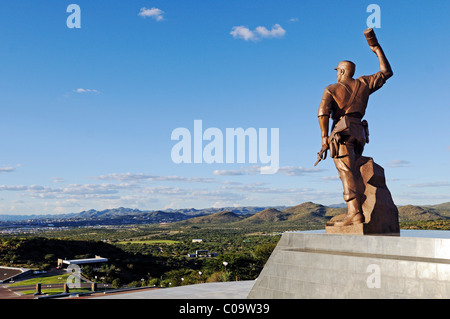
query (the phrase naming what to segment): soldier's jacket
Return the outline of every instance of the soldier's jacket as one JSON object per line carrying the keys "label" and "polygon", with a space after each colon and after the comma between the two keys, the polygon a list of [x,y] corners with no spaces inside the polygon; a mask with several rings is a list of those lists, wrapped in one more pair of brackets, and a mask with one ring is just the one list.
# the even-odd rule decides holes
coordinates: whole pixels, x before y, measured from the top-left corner
{"label": "soldier's jacket", "polygon": [[361,119],[365,115],[365,111],[368,103],[369,95],[373,93],[383,86],[386,81],[382,71],[372,75],[359,77],[355,80],[360,82],[360,87],[353,101],[349,106],[345,104],[350,100],[354,87],[349,87],[342,83],[337,83],[330,85],[325,88],[321,102],[319,107],[318,116],[328,115],[334,120],[339,120],[344,114],[359,114]]}
{"label": "soldier's jacket", "polygon": [[348,87],[348,85],[341,83],[336,83],[328,86],[325,90],[319,107],[318,116],[330,116],[333,120],[335,125],[329,140],[331,157],[342,157],[348,155],[348,151],[347,147],[340,147],[340,145],[345,145],[347,141],[353,144],[357,143],[361,149],[368,140],[368,132],[367,121],[361,122],[366,110],[367,105],[370,94],[382,87],[386,81],[382,72],[377,73],[369,76],[361,76],[355,80],[353,87]]}

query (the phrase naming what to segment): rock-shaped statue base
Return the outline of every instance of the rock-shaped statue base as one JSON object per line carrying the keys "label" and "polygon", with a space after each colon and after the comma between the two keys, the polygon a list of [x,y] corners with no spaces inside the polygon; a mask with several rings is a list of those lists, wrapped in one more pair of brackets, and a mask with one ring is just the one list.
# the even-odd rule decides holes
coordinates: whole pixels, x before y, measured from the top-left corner
{"label": "rock-shaped statue base", "polygon": [[347,234],[370,235],[382,235],[399,236],[400,230],[398,219],[398,210],[392,199],[390,192],[386,185],[384,173],[384,169],[374,162],[372,158],[362,156],[359,160],[359,164],[361,176],[361,184],[364,184],[364,195],[362,199],[362,207],[365,220],[364,223],[354,225],[342,226],[333,226],[335,220],[343,219],[346,214],[333,217],[326,225],[326,233],[333,234]]}

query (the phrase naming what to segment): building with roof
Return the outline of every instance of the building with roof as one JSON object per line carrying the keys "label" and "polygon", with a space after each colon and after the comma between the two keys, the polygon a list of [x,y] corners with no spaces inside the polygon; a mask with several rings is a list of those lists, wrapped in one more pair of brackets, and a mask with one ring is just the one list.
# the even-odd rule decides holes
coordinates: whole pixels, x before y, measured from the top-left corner
{"label": "building with roof", "polygon": [[210,252],[207,250],[196,250],[196,253],[194,254],[189,254],[186,256],[191,257],[214,257],[218,256],[218,253],[214,252]]}
{"label": "building with roof", "polygon": [[87,265],[99,265],[104,264],[108,262],[108,259],[99,256],[95,256],[95,258],[72,259],[69,260],[65,259],[58,259],[57,263],[58,267],[62,268],[65,264],[67,266],[72,265],[76,265],[80,266]]}

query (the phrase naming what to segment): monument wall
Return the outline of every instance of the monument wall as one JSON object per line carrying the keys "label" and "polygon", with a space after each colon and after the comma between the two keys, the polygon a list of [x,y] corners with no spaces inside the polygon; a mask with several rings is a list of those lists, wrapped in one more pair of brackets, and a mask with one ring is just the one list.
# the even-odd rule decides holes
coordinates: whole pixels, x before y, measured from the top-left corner
{"label": "monument wall", "polygon": [[366,299],[389,298],[450,298],[450,238],[438,238],[344,235],[325,234],[306,232],[288,232],[283,235],[249,294],[247,298],[268,299],[311,298],[361,298]]}

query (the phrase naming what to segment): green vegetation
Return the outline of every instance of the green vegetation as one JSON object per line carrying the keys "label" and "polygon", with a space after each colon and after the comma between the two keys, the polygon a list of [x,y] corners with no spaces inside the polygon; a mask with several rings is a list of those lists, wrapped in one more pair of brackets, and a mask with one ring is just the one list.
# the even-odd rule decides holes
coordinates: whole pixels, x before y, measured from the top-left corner
{"label": "green vegetation", "polygon": [[[63,288],[45,288],[41,290],[43,294],[52,295],[60,294],[64,292]],[[86,293],[91,291],[91,289],[89,288],[72,288],[71,290],[70,288],[70,293]],[[22,293],[27,295],[32,294],[33,294],[37,291],[35,290],[23,290]]]}
{"label": "green vegetation", "polygon": [[149,245],[162,244],[175,244],[180,243],[179,241],[171,240],[166,240],[160,239],[158,240],[141,240],[123,241],[119,241],[118,244],[145,244]]}
{"label": "green vegetation", "polygon": [[450,220],[420,220],[418,221],[409,221],[401,222],[400,225],[402,229],[413,229],[434,230],[450,230]]}
{"label": "green vegetation", "polygon": [[[55,267],[57,258],[85,258],[97,255],[108,258],[109,263],[100,267],[84,266],[82,270],[84,276],[99,283],[109,283],[116,287],[157,285],[166,287],[212,281],[239,280],[255,279],[258,275],[280,236],[267,235],[260,232],[249,233],[248,230],[227,228],[190,226],[186,227],[151,225],[130,229],[126,233],[134,237],[123,238],[123,232],[118,232],[117,237],[108,242],[89,240],[76,240],[72,238],[23,237],[0,238],[0,264],[7,266],[16,266],[44,270],[49,270]],[[203,258],[186,256],[190,253],[195,253],[197,249],[218,253],[218,257]],[[21,285],[39,282],[43,284],[66,282],[62,279],[39,277],[36,282],[28,283],[16,283]],[[202,238],[204,242],[192,242],[192,239]],[[49,237],[55,236],[55,232],[48,232]],[[67,230],[68,237],[76,237]],[[224,260],[228,263],[225,274]]]}
{"label": "green vegetation", "polygon": [[63,274],[61,275],[46,275],[37,277],[30,279],[25,280],[9,285],[12,287],[19,286],[32,285],[36,285],[37,283],[41,283],[42,285],[53,284],[62,284],[66,283],[67,279],[70,275],[71,274]]}
{"label": "green vegetation", "polygon": [[[41,232],[39,238],[33,235],[7,236],[0,237],[0,265],[24,267],[39,270],[48,270],[56,267],[57,258],[68,259],[93,257],[97,255],[108,258],[109,262],[101,267],[83,266],[82,271],[84,276],[93,281],[110,284],[115,288],[125,286],[158,286],[169,287],[203,282],[253,279],[257,277],[276,245],[282,232],[303,230],[322,229],[329,219],[344,212],[344,208],[331,208],[312,203],[305,203],[282,211],[275,209],[266,209],[250,216],[228,212],[221,212],[173,223],[155,224],[124,225],[111,227],[98,226],[82,227],[63,230]],[[433,229],[450,230],[450,214],[447,203],[430,207],[408,206],[399,207],[401,229]],[[199,250],[204,250],[217,253],[217,257],[187,257]],[[37,278],[41,284],[66,282],[64,278],[45,277]],[[203,239],[194,243],[193,239]],[[16,284],[24,285],[25,281]]]}

